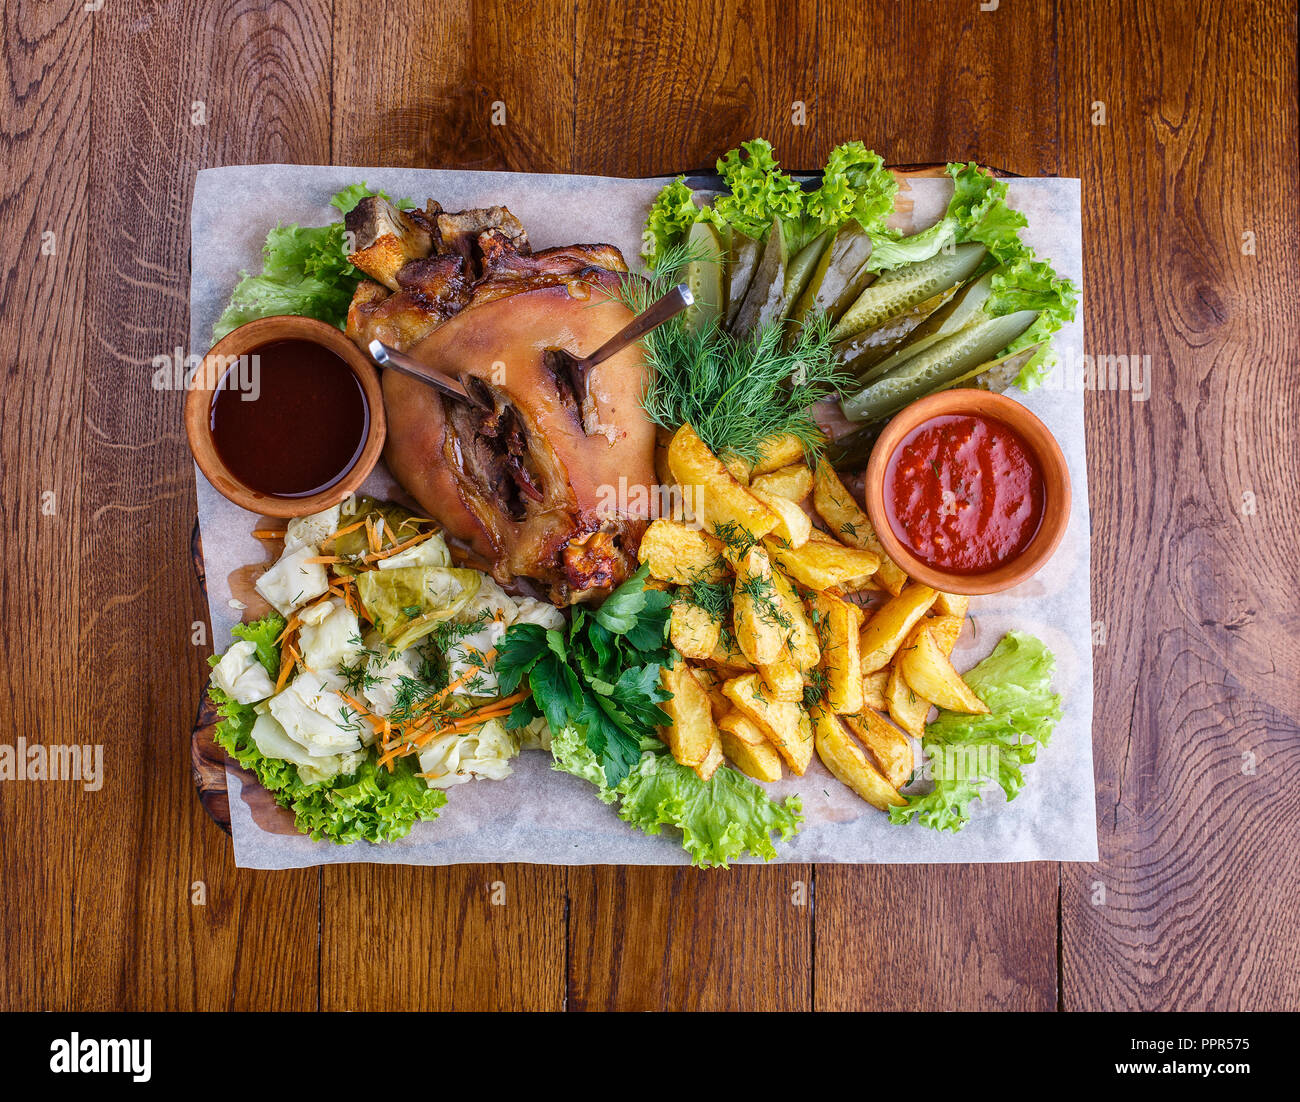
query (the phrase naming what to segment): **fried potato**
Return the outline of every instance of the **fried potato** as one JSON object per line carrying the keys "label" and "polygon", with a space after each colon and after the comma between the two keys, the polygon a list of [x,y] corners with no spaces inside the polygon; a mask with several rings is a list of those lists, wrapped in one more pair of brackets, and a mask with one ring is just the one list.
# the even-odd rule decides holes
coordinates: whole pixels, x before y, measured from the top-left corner
{"label": "fried potato", "polygon": [[660,728],[660,735],[677,761],[689,767],[701,766],[708,760],[714,747],[720,748],[720,736],[713,717],[708,694],[696,679],[690,667],[683,661],[679,661],[672,668],[662,667],[660,677],[662,687],[673,695],[660,705],[672,720],[671,726]]}
{"label": "fried potato", "polygon": [[752,479],[751,485],[753,489],[776,495],[798,503],[803,501],[811,490],[813,482],[813,475],[806,463],[798,462]]}
{"label": "fried potato", "polygon": [[[913,635],[917,635],[921,629],[930,631],[939,647],[945,655],[950,655],[962,630],[964,619],[958,615],[941,615],[922,619],[913,630]],[[938,594],[936,594],[936,608],[938,603]]]}
{"label": "fried potato", "polygon": [[719,641],[712,654],[706,660],[710,665],[718,669],[724,680],[738,673],[752,671],[754,666],[740,649],[734,633],[734,629],[724,624]]}
{"label": "fried potato", "polygon": [[753,466],[751,475],[755,477],[771,473],[790,465],[803,461],[805,454],[804,445],[798,437],[791,433],[783,433],[764,439],[759,446],[760,458]]}
{"label": "fried potato", "polygon": [[720,530],[741,529],[756,541],[777,526],[779,518],[735,479],[722,462],[707,447],[688,423],[678,429],[669,446],[669,465],[675,479],[688,493],[690,506],[707,531],[716,533]]}
{"label": "fried potato", "polygon": [[869,518],[825,458],[819,460],[812,484],[814,509],[836,536],[847,545],[878,554],[880,561],[877,579],[890,594],[899,595],[908,577],[887,555]]}
{"label": "fried potato", "polygon": [[723,678],[718,672],[703,665],[692,664],[691,669],[697,681],[708,695],[715,723],[717,723],[732,710],[732,706],[720,689]]}
{"label": "fried potato", "polygon": [[756,724],[741,712],[731,709],[718,720],[723,752],[743,773],[759,781],[768,782],[780,780],[783,774],[781,757],[775,747]]}
{"label": "fried potato", "polygon": [[770,695],[777,701],[799,702],[803,700],[804,681],[803,674],[790,657],[789,650],[785,648],[774,663],[758,666],[758,671],[764,682]]}
{"label": "fried potato", "polygon": [[867,708],[882,711],[886,709],[885,689],[889,678],[890,669],[887,668],[863,675],[862,682],[863,706]]}
{"label": "fried potato", "polygon": [[966,595],[961,595],[938,591],[934,608],[937,613],[955,616],[960,619],[965,617],[969,607],[970,597]]}
{"label": "fried potato", "polygon": [[867,620],[860,637],[861,664],[864,674],[884,668],[899,649],[915,625],[934,603],[935,590],[919,584],[912,584],[884,604]]}
{"label": "fried potato", "polygon": [[925,724],[932,706],[930,701],[916,693],[908,684],[896,664],[881,672],[887,673],[887,681],[884,695],[887,710],[892,720],[907,733],[918,739],[923,737]]}
{"label": "fried potato", "polygon": [[700,779],[707,782],[724,762],[724,752],[719,732],[719,741],[712,745],[704,761],[693,768]]}
{"label": "fried potato", "polygon": [[794,663],[805,675],[817,667],[820,659],[820,647],[816,631],[801,599],[786,574],[774,566],[773,579],[782,609],[790,616],[792,627],[787,644]]}
{"label": "fried potato", "polygon": [[705,609],[688,601],[677,599],[671,605],[670,632],[670,642],[675,649],[686,658],[702,660],[710,657],[717,645],[721,634],[721,621]]}
{"label": "fried potato", "polygon": [[799,704],[773,700],[767,693],[760,677],[756,672],[734,678],[724,683],[723,691],[740,712],[756,723],[773,744],[794,773],[801,776],[805,773],[813,752],[813,736],[811,722],[807,713]]}
{"label": "fried potato", "polygon": [[860,588],[872,578],[880,562],[878,556],[871,552],[847,547],[841,544],[811,539],[799,548],[783,548],[775,541],[769,539],[766,544],[773,559],[792,579],[805,587],[819,592],[836,588],[849,592]]}
{"label": "fried potato", "polygon": [[719,457],[727,470],[741,485],[748,486],[751,478],[750,464],[742,457],[734,453],[728,453],[724,456]]}
{"label": "fried potato", "polygon": [[832,711],[839,714],[861,711],[863,704],[859,638],[863,614],[858,607],[828,593],[818,593],[812,600],[821,648],[820,665],[825,674],[826,682],[825,696]]}
{"label": "fried potato", "polygon": [[755,488],[752,493],[781,518],[770,534],[772,538],[778,539],[793,548],[801,547],[810,537],[812,529],[811,519],[799,504],[781,496]]}
{"label": "fried potato", "polygon": [[838,716],[824,708],[818,709],[814,721],[816,750],[824,765],[839,780],[876,808],[886,810],[892,806],[900,806],[906,802],[881,772],[868,759],[866,754],[847,732]]}
{"label": "fried potato", "polygon": [[681,522],[658,518],[647,527],[639,549],[639,560],[648,565],[651,578],[680,585],[689,585],[698,582],[716,583],[728,577],[729,569],[722,543],[708,534]]}
{"label": "fried potato", "polygon": [[949,659],[936,642],[932,633],[928,629],[921,632],[915,644],[901,655],[898,663],[901,674],[918,694],[932,701],[939,707],[952,711],[976,714],[988,713],[989,709],[970,688],[953,667]]}
{"label": "fried potato", "polygon": [[790,618],[781,608],[773,579],[772,566],[765,547],[755,546],[736,562],[736,579],[733,609],[736,639],[741,650],[756,668],[775,662],[785,642],[786,636],[792,625]]}
{"label": "fried potato", "polygon": [[906,784],[915,769],[915,757],[912,745],[904,733],[875,712],[868,709],[855,714],[842,716],[849,727],[872,754],[886,778],[896,789]]}

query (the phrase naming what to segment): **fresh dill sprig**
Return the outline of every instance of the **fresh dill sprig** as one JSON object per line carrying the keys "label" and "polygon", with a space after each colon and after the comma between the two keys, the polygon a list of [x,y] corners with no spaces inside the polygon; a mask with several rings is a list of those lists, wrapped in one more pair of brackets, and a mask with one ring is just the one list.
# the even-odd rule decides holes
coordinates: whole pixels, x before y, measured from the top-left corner
{"label": "fresh dill sprig", "polygon": [[[652,373],[642,400],[642,407],[653,422],[670,430],[689,422],[714,454],[732,453],[752,462],[758,459],[763,441],[787,432],[801,440],[809,457],[816,455],[825,441],[809,409],[817,401],[840,396],[853,382],[833,352],[829,320],[821,313],[796,329],[777,322],[763,327],[747,338],[739,338],[713,324],[689,330],[680,316],[658,327],[643,340]],[[679,282],[692,255],[684,246],[668,250],[650,279],[625,281],[623,299],[628,308],[640,311]]]}
{"label": "fresh dill sprig", "polygon": [[679,587],[676,594],[677,599],[703,609],[715,621],[723,621],[732,609],[733,593],[732,586],[726,582],[714,583],[698,581],[688,586]]}

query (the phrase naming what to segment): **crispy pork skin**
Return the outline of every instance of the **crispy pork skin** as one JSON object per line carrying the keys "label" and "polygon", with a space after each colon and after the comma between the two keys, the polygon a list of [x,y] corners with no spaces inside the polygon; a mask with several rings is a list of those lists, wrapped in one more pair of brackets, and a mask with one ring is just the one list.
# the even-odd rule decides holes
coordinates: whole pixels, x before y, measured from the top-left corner
{"label": "crispy pork skin", "polygon": [[593,350],[626,325],[632,315],[616,298],[616,275],[590,271],[584,276],[468,306],[410,349],[410,354],[475,387],[493,406],[490,412],[443,398],[433,389],[398,373],[385,373],[384,388],[389,424],[386,459],[395,476],[429,514],[493,564],[499,581],[531,577],[546,586],[556,604],[601,598],[636,569],[635,552],[646,524],[654,481],[654,430],[639,407],[647,370],[639,347],[628,348],[592,370],[587,384],[602,432],[588,435],[568,379],[555,373],[548,352],[561,347],[578,356]]}

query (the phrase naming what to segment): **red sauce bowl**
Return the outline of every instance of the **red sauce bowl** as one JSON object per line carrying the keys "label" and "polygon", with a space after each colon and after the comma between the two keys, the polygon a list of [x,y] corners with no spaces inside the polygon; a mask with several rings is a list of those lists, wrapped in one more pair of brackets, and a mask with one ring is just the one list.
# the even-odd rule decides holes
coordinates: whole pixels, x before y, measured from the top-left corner
{"label": "red sauce bowl", "polygon": [[[973,389],[953,389],[923,398],[906,407],[890,421],[875,444],[865,474],[865,498],[868,515],[888,555],[911,579],[946,592],[974,595],[1001,591],[1020,584],[1041,569],[1058,547],[1068,524],[1071,502],[1070,476],[1060,446],[1041,420],[1018,402],[999,394]],[[920,425],[944,415],[967,415],[995,420],[1012,429],[1028,452],[1041,477],[1042,495],[1041,519],[1034,534],[1014,556],[980,574],[946,569],[921,561],[894,528],[887,499],[887,475],[896,452]]]}

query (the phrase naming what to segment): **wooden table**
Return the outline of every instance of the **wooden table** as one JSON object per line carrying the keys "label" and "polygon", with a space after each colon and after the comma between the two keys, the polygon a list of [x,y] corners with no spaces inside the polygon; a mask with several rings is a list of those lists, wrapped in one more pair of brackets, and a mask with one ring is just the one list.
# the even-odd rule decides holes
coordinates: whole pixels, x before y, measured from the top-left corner
{"label": "wooden table", "polygon": [[[965,0],[726,4],[581,0],[414,3],[11,0],[4,12],[0,321],[6,570],[0,576],[0,741],[103,742],[108,764],[103,790],[30,782],[0,784],[0,1008],[1297,1008],[1300,917],[1300,549],[1293,503],[1300,491],[1295,2],[1043,3]],[[428,869],[346,866],[272,874],[234,869],[229,839],[206,819],[191,788],[187,737],[204,676],[206,610],[188,562],[195,486],[181,426],[181,394],[151,389],[152,358],[187,342],[189,198],[197,169],[245,161],[434,166],[641,175],[698,168],[755,134],[770,137],[787,167],[818,168],[832,145],[859,136],[896,164],[973,158],[1021,173],[1083,178],[1088,350],[1150,357],[1151,399],[1111,392],[1087,394],[1096,631],[1095,751],[1101,860],[1096,866],[746,867],[727,871],[499,866]]]}

